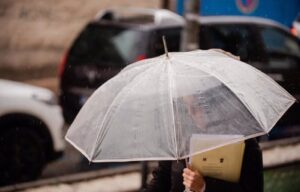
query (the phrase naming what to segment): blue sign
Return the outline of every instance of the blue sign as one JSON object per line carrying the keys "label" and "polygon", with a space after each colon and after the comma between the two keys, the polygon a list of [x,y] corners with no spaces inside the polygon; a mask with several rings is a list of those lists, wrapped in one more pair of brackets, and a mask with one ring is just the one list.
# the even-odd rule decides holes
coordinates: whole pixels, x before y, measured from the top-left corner
{"label": "blue sign", "polygon": [[[237,15],[254,16],[268,18],[274,20],[283,24],[287,26],[287,27],[291,27],[292,23],[300,12],[300,0],[200,0],[201,5],[200,6],[200,15],[208,16],[211,15]],[[184,1],[188,0],[177,0],[177,12],[182,15],[184,10]]]}
{"label": "blue sign", "polygon": [[236,5],[238,9],[239,9],[241,13],[248,14],[252,13],[257,9],[259,0],[236,0]]}

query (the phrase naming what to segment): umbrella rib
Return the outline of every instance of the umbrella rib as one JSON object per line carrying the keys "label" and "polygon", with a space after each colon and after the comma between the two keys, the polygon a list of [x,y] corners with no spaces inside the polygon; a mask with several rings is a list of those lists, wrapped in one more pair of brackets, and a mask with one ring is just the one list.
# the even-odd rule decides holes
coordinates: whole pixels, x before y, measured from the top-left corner
{"label": "umbrella rib", "polygon": [[[177,134],[175,124],[174,110],[173,101],[172,91],[171,88],[172,88],[171,85],[174,81],[173,82],[171,78],[172,76],[171,72],[172,72],[170,59],[171,58],[167,57],[167,68],[168,76],[169,84],[168,82],[169,90],[170,101],[171,113],[173,125],[174,136],[175,147],[176,159],[179,159],[178,148]],[[173,87],[175,87],[174,85]]]}
{"label": "umbrella rib", "polygon": [[158,157],[153,157],[137,158],[127,158],[111,159],[94,160],[92,162],[98,163],[105,162],[124,162],[141,161],[171,161],[178,160],[178,158],[170,157],[164,157],[156,156]]}
{"label": "umbrella rib", "polygon": [[[105,135],[107,131],[105,129],[104,132],[105,133],[100,139],[100,133],[102,129],[101,129],[105,123],[106,121],[107,123],[107,117],[110,112],[112,107],[119,97],[124,90],[127,90],[124,88],[131,86],[127,93],[129,93],[133,88],[134,87],[139,83],[140,83],[140,81],[136,81],[134,85],[132,85],[132,81],[133,83],[135,79],[141,76],[141,77],[145,77],[144,73],[151,69],[155,69],[155,67],[150,67],[148,68],[142,72],[137,74],[134,78],[131,79],[130,83],[129,83],[121,89],[118,93],[114,98],[110,105],[109,105],[103,118],[98,132],[97,133],[97,138],[96,138],[94,146],[92,151],[91,158],[92,162],[94,157],[97,144],[98,142],[103,140],[104,136]],[[121,101],[118,107],[118,109],[121,105],[122,103]],[[98,127],[100,119],[99,120],[96,125]],[[123,101],[125,98],[125,97],[121,100]],[[155,66],[154,64],[153,66]]]}

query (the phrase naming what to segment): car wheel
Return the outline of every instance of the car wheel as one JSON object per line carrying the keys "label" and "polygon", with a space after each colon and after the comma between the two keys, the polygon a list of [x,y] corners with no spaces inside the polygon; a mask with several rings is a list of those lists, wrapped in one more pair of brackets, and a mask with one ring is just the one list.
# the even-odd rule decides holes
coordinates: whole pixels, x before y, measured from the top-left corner
{"label": "car wheel", "polygon": [[45,163],[45,155],[42,143],[39,137],[32,129],[28,129],[28,127],[12,127],[1,133],[0,140],[0,185],[5,185],[32,180],[37,178],[40,175]]}

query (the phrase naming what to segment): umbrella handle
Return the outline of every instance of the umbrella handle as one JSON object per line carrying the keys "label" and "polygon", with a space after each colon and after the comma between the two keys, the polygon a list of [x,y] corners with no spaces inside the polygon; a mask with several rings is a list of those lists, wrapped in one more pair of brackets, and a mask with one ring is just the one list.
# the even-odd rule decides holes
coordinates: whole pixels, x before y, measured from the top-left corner
{"label": "umbrella handle", "polygon": [[186,168],[189,168],[190,170],[191,167],[188,161],[188,158],[185,158],[185,162]]}
{"label": "umbrella handle", "polygon": [[[188,162],[188,158],[185,158],[185,164],[186,164],[186,168],[192,169],[192,167],[191,166],[190,163]],[[185,190],[183,192],[194,192],[188,188],[185,188]],[[204,191],[205,189],[202,189]],[[204,185],[205,186],[205,185]],[[204,187],[205,188],[205,187]]]}
{"label": "umbrella handle", "polygon": [[[188,158],[185,158],[185,162],[186,168],[191,168],[191,167],[188,161]],[[186,189],[182,192],[192,192],[189,188],[184,188]]]}

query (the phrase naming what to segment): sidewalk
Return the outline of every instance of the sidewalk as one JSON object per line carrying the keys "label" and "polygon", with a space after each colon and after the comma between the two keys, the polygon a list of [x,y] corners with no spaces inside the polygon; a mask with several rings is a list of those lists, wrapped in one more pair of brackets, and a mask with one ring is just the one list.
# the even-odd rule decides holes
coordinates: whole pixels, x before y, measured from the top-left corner
{"label": "sidewalk", "polygon": [[[54,178],[43,181],[37,181],[35,185],[30,184],[21,186],[14,189],[11,185],[10,188],[0,188],[0,192],[5,191],[39,192],[139,192],[141,184],[140,164],[123,168],[105,171],[104,170],[78,174]],[[277,182],[279,175],[282,181],[284,175],[286,178],[290,175],[296,176],[300,174],[300,170],[293,170],[293,167],[299,167],[300,157],[300,142],[294,142],[287,145],[278,144],[272,147],[263,148],[263,162],[265,169],[264,173],[265,179],[265,184],[267,191],[274,191],[274,184],[280,185]],[[294,185],[292,187],[300,188],[300,186]],[[280,184],[287,186],[287,183]],[[284,171],[280,170],[284,169]]]}
{"label": "sidewalk", "polygon": [[23,192],[134,192],[138,191],[140,187],[141,175],[139,172],[132,172],[134,173],[130,173],[109,177],[105,177],[91,180],[78,182],[71,184],[60,183],[60,184],[44,186],[36,188],[26,189],[28,190],[23,190]]}
{"label": "sidewalk", "polygon": [[141,168],[141,164],[138,163],[133,165],[123,166],[108,169],[104,169],[79,173],[39,180],[31,182],[18,184],[4,187],[0,188],[0,192],[10,192],[14,191],[31,192],[135,192],[139,190],[141,185],[141,176],[140,172]]}
{"label": "sidewalk", "polygon": [[264,168],[269,168],[295,162],[299,162],[300,160],[300,142],[285,146],[278,146],[271,148],[263,150],[263,160]]}

